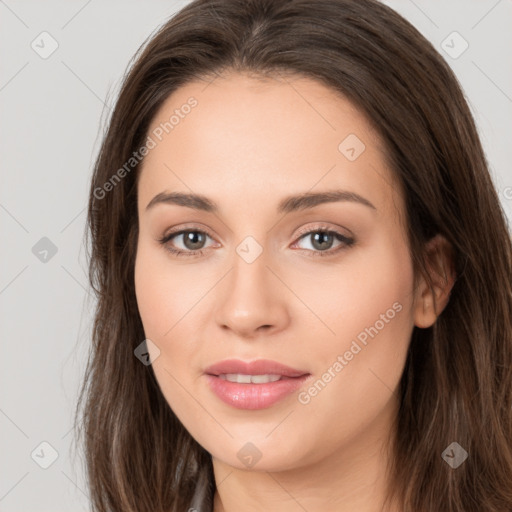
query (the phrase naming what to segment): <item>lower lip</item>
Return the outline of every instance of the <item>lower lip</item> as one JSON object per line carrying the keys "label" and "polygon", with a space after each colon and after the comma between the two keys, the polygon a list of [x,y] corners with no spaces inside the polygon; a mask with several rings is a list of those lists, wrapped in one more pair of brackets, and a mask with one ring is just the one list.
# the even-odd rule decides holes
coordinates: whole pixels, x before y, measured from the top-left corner
{"label": "lower lip", "polygon": [[254,410],[267,408],[289,395],[301,387],[310,374],[294,378],[284,378],[278,381],[261,384],[236,383],[224,380],[214,375],[206,375],[209,387],[222,401],[236,408],[241,409]]}

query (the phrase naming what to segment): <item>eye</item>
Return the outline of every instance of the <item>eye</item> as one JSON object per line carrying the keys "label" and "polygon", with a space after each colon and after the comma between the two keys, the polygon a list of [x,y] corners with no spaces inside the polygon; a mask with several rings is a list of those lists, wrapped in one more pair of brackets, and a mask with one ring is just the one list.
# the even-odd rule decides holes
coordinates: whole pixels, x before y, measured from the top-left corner
{"label": "eye", "polygon": [[[168,251],[178,256],[188,256],[201,255],[205,250],[204,244],[207,238],[211,238],[207,232],[196,229],[184,229],[179,231],[170,233],[158,240]],[[175,246],[177,243],[178,247]]]}
{"label": "eye", "polygon": [[[320,227],[316,227],[318,228],[302,231],[299,240],[293,245],[297,245],[302,240],[310,240],[310,244],[311,249],[308,248],[304,249],[311,253],[311,256],[327,256],[332,255],[350,247],[356,243],[354,239],[346,236],[339,232],[328,228]],[[338,241],[338,246],[332,250],[333,245]]]}
{"label": "eye", "polygon": [[[300,236],[294,246],[303,240],[310,240],[310,248],[301,248],[308,252],[310,256],[327,256],[335,254],[350,247],[355,244],[355,239],[346,236],[335,230],[323,226],[299,232]],[[164,246],[166,250],[179,257],[184,257],[199,256],[206,252],[205,244],[207,239],[214,240],[206,231],[197,229],[189,228],[191,229],[182,229],[168,234],[158,240],[159,243]],[[337,241],[338,245],[333,248]]]}

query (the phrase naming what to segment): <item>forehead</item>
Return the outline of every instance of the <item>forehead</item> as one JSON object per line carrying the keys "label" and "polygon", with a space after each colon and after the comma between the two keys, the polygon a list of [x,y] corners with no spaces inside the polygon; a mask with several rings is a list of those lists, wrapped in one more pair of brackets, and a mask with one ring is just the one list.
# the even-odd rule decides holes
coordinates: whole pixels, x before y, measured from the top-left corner
{"label": "forehead", "polygon": [[[187,83],[173,92],[161,106],[151,123],[149,133],[160,128],[164,139],[171,131],[177,143],[180,133],[188,138],[193,135],[206,146],[210,141],[228,143],[234,146],[243,140],[245,147],[250,147],[250,138],[254,139],[254,146],[263,138],[267,139],[266,152],[275,147],[283,147],[283,142],[299,143],[305,139],[325,139],[325,145],[337,141],[349,130],[382,152],[384,148],[370,121],[346,98],[340,93],[311,78],[296,76],[261,77],[234,72],[224,76]],[[301,153],[308,150],[309,145],[301,148]],[[271,136],[278,134],[277,140]],[[189,108],[191,102],[196,104]]]}
{"label": "forehead", "polygon": [[387,167],[384,146],[367,118],[349,101],[339,93],[312,79],[295,76],[263,79],[238,72],[208,81],[195,81],[182,86],[167,98],[152,121],[148,133],[156,144],[143,160],[139,194],[148,203],[150,194],[175,189],[203,193],[220,198],[227,195],[237,197],[243,188],[246,197],[252,196],[258,204],[263,198],[296,192],[335,187],[342,187],[372,198],[372,203],[384,204],[397,187],[392,173]]}

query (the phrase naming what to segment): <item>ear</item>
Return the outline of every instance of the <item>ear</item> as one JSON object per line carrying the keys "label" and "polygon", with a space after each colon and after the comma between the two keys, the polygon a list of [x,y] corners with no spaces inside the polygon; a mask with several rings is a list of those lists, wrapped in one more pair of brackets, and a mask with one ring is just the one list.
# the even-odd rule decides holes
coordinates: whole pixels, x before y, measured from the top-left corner
{"label": "ear", "polygon": [[435,235],[425,246],[427,265],[432,282],[431,288],[423,275],[419,279],[419,281],[416,286],[414,300],[414,322],[417,327],[424,328],[431,327],[445,308],[449,301],[450,296],[456,277],[453,246],[441,235]]}

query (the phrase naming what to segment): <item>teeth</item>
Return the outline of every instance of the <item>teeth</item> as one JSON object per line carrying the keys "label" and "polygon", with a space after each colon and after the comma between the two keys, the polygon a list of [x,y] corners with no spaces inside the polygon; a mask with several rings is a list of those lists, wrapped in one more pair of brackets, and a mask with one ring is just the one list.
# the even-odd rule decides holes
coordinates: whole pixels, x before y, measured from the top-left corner
{"label": "teeth", "polygon": [[222,374],[218,377],[231,382],[238,383],[249,383],[260,384],[272,382],[275,382],[281,379],[281,375],[270,374],[260,375],[233,374],[232,374]]}

